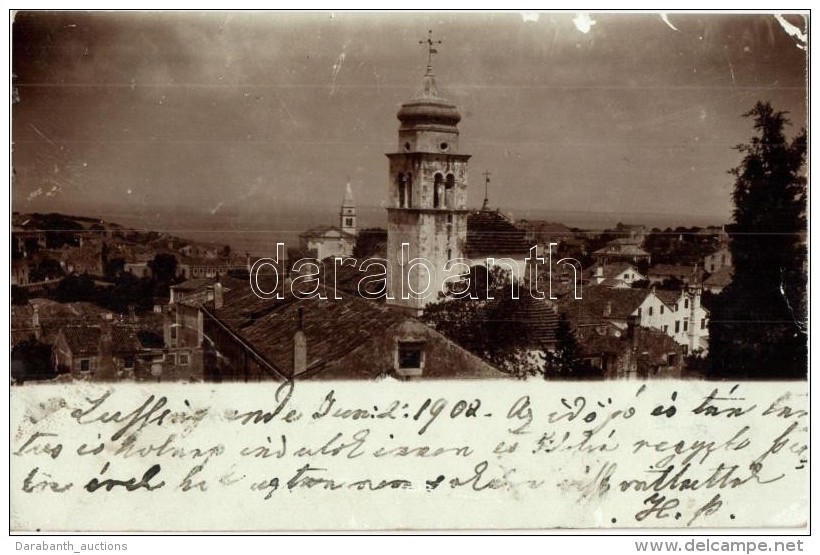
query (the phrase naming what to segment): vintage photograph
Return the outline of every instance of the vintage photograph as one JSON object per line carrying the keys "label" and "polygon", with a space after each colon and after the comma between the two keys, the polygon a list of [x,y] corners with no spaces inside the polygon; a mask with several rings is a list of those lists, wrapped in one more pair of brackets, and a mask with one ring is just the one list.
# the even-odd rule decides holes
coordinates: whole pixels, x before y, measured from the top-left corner
{"label": "vintage photograph", "polygon": [[806,183],[807,43],[803,16],[720,14],[605,14],[593,19],[587,14],[145,13],[21,12],[13,22],[12,383],[59,380],[242,381],[302,379],[371,379],[387,373],[411,379],[534,376],[553,379],[677,376],[704,379],[803,379],[806,375]]}
{"label": "vintage photograph", "polygon": [[[78,392],[76,402],[92,411],[127,391],[153,392],[143,409],[166,391],[266,391],[280,419],[294,386],[330,390],[312,416],[318,420],[341,406],[334,384],[357,382],[362,401],[379,386],[434,396],[441,386],[523,391],[520,403],[491,413],[524,419],[535,391],[592,388],[588,403],[615,410],[609,389],[636,403],[647,386],[664,402],[647,408],[671,418],[689,387],[694,416],[742,416],[752,402],[767,415],[803,418],[808,368],[808,13],[274,12],[24,11],[11,14],[10,384],[13,403],[43,386]],[[368,404],[358,416],[422,422],[435,403]],[[733,387],[762,380],[798,391],[773,400],[740,396]],[[160,464],[135,471],[129,488],[153,489]],[[13,428],[12,449],[21,462],[35,440]],[[29,465],[20,472],[29,488],[58,491],[57,480],[38,482]],[[481,411],[466,399],[446,406],[449,420]],[[731,479],[765,483],[765,453],[751,464],[751,476]],[[555,399],[557,407],[583,417],[580,403],[568,393]],[[607,515],[570,521],[592,527],[626,522]],[[468,482],[443,472],[420,490]],[[75,401],[50,396],[44,414],[54,416]],[[364,435],[310,453],[365,445]],[[273,430],[264,449],[288,451]],[[795,469],[805,464],[807,450],[794,447]],[[722,500],[714,499],[693,517],[716,511]],[[675,527],[689,520],[667,506]],[[729,446],[743,439],[714,429]],[[554,442],[546,432],[533,453]],[[641,489],[625,477],[620,491]],[[127,438],[133,421],[111,438]],[[26,416],[42,411],[20,401]]]}

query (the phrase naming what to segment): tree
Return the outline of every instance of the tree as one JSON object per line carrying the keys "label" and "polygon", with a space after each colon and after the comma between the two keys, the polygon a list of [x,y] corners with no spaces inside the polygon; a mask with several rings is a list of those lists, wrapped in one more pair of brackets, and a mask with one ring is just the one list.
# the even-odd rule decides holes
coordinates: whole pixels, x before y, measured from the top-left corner
{"label": "tree", "polygon": [[543,374],[546,379],[599,379],[603,377],[602,371],[583,360],[581,346],[574,334],[566,314],[561,312],[556,330],[556,347],[554,351],[547,352],[544,358]]}
{"label": "tree", "polygon": [[[420,319],[456,343],[504,371],[522,378],[539,372],[538,364],[528,355],[532,345],[527,344],[529,322],[519,316],[524,312],[524,303],[533,301],[523,285],[518,299],[513,299],[510,273],[497,267],[488,268],[476,266],[471,269],[468,284],[466,279],[454,284],[449,282],[451,297],[427,305]],[[462,298],[452,298],[452,293],[463,291],[468,285],[470,295]]]}
{"label": "tree", "polygon": [[11,285],[11,304],[17,306],[29,304],[28,303],[30,297],[26,288],[15,285]]}
{"label": "tree", "polygon": [[107,288],[101,291],[99,303],[113,311],[123,313],[127,312],[130,305],[134,305],[139,312],[150,310],[153,304],[153,298],[155,283],[151,278],[138,278],[126,272],[121,274],[115,279],[113,287]]}
{"label": "tree", "polygon": [[178,263],[176,258],[173,254],[161,253],[155,256],[153,260],[149,261],[148,265],[152,273],[152,281],[154,285],[153,292],[153,296],[166,297],[169,295],[169,287],[176,282],[177,267]]}
{"label": "tree", "polygon": [[368,228],[360,230],[357,235],[355,244],[352,253],[353,257],[359,259],[371,257],[383,257],[386,252],[387,240],[387,231],[381,228]]}
{"label": "tree", "polygon": [[79,275],[69,275],[62,280],[55,289],[52,295],[54,299],[61,303],[74,302],[94,302],[97,298],[97,290],[93,279],[86,273]]}
{"label": "tree", "polygon": [[52,350],[50,345],[42,343],[32,337],[27,340],[16,345],[11,351],[10,372],[12,379],[16,382],[21,383],[30,380],[48,380],[54,378],[56,374],[51,363]]}
{"label": "tree", "polygon": [[807,369],[806,282],[806,250],[801,237],[806,231],[806,179],[804,172],[806,153],[806,132],[804,128],[789,142],[783,130],[789,122],[785,112],[775,111],[769,103],[758,102],[744,117],[753,118],[756,133],[748,143],[735,148],[744,155],[740,165],[729,172],[735,177],[733,224],[728,228],[734,271],[733,282],[714,299],[714,309],[711,316],[709,363],[712,376],[724,378],[805,378]]}
{"label": "tree", "polygon": [[126,259],[123,257],[116,257],[105,260],[104,265],[104,274],[106,278],[112,279],[116,278],[125,272]]}
{"label": "tree", "polygon": [[61,277],[65,275],[65,273],[59,261],[49,257],[44,257],[31,269],[29,278],[32,283],[44,281]]}
{"label": "tree", "polygon": [[176,258],[173,254],[161,253],[156,255],[152,260],[148,262],[148,266],[151,270],[153,278],[160,283],[170,283],[175,279],[178,262]]}
{"label": "tree", "polygon": [[658,288],[664,290],[679,291],[686,285],[682,280],[675,276],[670,276],[662,281],[658,286]]}

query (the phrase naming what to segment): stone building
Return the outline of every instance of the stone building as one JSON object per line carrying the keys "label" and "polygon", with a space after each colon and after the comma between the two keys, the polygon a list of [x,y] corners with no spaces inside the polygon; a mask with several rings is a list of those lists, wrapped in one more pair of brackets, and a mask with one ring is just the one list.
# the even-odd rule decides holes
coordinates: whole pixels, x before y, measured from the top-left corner
{"label": "stone building", "polygon": [[431,62],[432,46],[420,89],[413,98],[402,105],[397,115],[400,122],[396,151],[386,154],[389,160],[387,209],[388,213],[387,259],[392,270],[387,289],[389,303],[407,310],[412,314],[420,314],[426,304],[438,300],[438,293],[446,289],[446,283],[465,273],[474,265],[495,265],[512,272],[517,280],[526,276],[526,259],[531,246],[526,241],[526,232],[500,211],[489,209],[487,197],[481,210],[470,210],[467,205],[469,155],[460,150],[458,124],[462,118],[458,108],[439,91]]}
{"label": "stone building", "polygon": [[447,277],[459,274],[459,269],[446,265],[449,260],[465,258],[464,246],[467,239],[467,165],[470,155],[460,152],[458,123],[462,119],[459,110],[439,92],[429,56],[428,65],[419,90],[410,101],[402,105],[397,115],[400,122],[396,151],[389,153],[388,194],[388,232],[387,259],[394,270],[388,286],[388,302],[418,315],[425,304],[435,300]]}

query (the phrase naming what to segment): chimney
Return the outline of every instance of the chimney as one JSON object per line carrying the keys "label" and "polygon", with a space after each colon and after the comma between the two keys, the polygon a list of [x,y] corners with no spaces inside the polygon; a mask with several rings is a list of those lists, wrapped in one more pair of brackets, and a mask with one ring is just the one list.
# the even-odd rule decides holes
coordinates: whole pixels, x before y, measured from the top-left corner
{"label": "chimney", "polygon": [[303,330],[303,309],[298,307],[297,314],[297,330],[294,335],[293,371],[292,376],[298,376],[306,370],[306,337]]}
{"label": "chimney", "polygon": [[100,330],[98,349],[98,363],[95,378],[105,381],[112,380],[117,378],[117,369],[114,363],[113,353],[115,347],[124,347],[121,345],[114,345],[113,338],[113,328],[114,324],[113,320],[103,317],[100,321],[98,326]]}
{"label": "chimney", "polygon": [[246,268],[249,273],[250,273],[252,267],[250,253],[249,251],[245,251],[246,264]]}
{"label": "chimney", "polygon": [[219,281],[215,282],[213,287],[214,289],[214,296],[213,300],[214,304],[214,309],[221,309],[223,305],[223,286]]}
{"label": "chimney", "polygon": [[627,331],[626,335],[632,349],[637,349],[638,345],[639,333],[639,320],[638,316],[634,315],[627,316]]}
{"label": "chimney", "polygon": [[133,304],[129,304],[128,306],[129,320],[130,323],[135,324],[137,323],[137,319],[135,311],[135,305]]}
{"label": "chimney", "polygon": [[599,264],[596,267],[596,280],[599,285],[603,280],[604,278],[604,272],[603,265]]}
{"label": "chimney", "polygon": [[607,301],[604,310],[603,314],[606,318],[607,317],[611,316],[612,312],[612,305],[611,301]]}

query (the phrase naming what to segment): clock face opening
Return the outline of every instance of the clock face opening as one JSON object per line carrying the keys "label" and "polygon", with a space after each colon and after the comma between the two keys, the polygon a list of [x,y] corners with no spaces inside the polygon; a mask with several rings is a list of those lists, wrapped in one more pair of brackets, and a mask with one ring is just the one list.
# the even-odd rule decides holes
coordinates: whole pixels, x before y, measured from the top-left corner
{"label": "clock face opening", "polygon": [[446,142],[441,142],[439,146],[440,150],[443,151],[447,151],[449,147],[449,144]]}
{"label": "clock face opening", "polygon": [[411,146],[409,142],[406,142],[404,145],[405,150],[408,151],[410,150]]}

